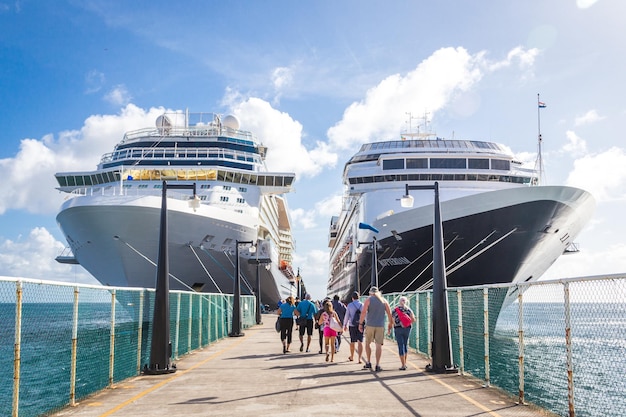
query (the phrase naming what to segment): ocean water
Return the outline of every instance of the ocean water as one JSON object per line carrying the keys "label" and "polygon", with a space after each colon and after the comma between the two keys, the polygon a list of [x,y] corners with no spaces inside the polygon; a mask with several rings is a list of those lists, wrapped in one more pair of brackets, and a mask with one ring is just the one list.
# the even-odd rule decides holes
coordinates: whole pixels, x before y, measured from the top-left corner
{"label": "ocean water", "polygon": [[[626,416],[626,378],[622,375],[626,365],[626,309],[624,304],[580,303],[572,305],[571,320],[574,391],[576,416]],[[38,416],[63,407],[69,403],[72,324],[72,305],[67,303],[26,303],[23,310],[19,416]],[[524,308],[525,378],[525,400],[543,407],[563,416],[567,416],[568,400],[564,315],[562,303],[525,303]],[[79,308],[78,353],[76,395],[79,399],[93,392],[106,388],[109,382],[110,304],[92,303]],[[516,304],[502,310],[495,331],[490,340],[490,382],[516,395],[518,391],[518,312]],[[116,309],[116,341],[114,378],[116,382],[135,375],[137,366],[136,352],[138,324],[132,309]],[[0,415],[11,415],[13,371],[15,304],[0,304],[0,363],[6,371],[0,376]],[[481,378],[485,376],[483,347],[470,348],[471,337],[464,336],[466,347],[465,370]],[[145,320],[143,327],[141,363],[148,363],[150,333],[149,322]]]}
{"label": "ocean water", "polygon": [[[577,416],[626,416],[626,377],[622,374],[626,368],[626,306],[622,303],[572,303],[570,316],[574,393],[574,405]],[[568,391],[566,335],[563,303],[524,303],[524,395],[526,400],[564,416],[568,415]],[[495,333],[490,341],[491,363],[491,383],[515,394],[519,393],[518,364],[519,349],[518,336],[518,306],[514,304],[501,311]]]}

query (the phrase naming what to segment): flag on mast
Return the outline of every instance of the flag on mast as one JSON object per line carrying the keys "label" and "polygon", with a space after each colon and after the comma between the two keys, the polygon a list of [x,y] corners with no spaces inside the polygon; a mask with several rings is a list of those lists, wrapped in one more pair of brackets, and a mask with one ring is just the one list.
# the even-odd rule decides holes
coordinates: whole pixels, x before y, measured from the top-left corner
{"label": "flag on mast", "polygon": [[546,108],[546,104],[543,102],[539,101],[538,103],[538,107],[541,108]]}

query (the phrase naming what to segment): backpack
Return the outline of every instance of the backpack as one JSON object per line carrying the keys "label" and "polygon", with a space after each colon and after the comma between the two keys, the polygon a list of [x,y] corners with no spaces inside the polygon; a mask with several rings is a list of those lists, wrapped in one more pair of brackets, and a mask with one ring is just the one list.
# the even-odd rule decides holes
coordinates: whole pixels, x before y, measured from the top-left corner
{"label": "backpack", "polygon": [[354,315],[352,319],[352,326],[354,326],[358,327],[360,321],[361,313],[361,308],[358,308],[357,306],[357,308]]}

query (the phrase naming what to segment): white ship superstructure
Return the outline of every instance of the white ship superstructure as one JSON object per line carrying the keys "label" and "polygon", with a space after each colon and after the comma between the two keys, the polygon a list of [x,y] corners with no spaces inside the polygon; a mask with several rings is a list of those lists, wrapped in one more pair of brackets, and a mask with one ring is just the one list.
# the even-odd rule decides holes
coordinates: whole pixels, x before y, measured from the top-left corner
{"label": "white ship superstructure", "polygon": [[[239,129],[239,121],[233,116],[222,117],[211,113],[176,113],[163,114],[157,120],[157,127],[128,132],[112,152],[103,156],[95,171],[57,173],[58,189],[69,194],[56,218],[72,251],[72,256],[57,258],[63,262],[79,263],[104,285],[143,287],[155,287],[161,205],[162,184],[195,184],[201,205],[195,210],[187,204],[191,194],[182,190],[167,190],[170,288],[232,293],[233,289],[235,242],[240,241],[256,242],[259,249],[254,255],[241,247],[242,294],[252,294],[256,288],[256,273],[260,274],[262,303],[273,305],[281,298],[294,293],[294,276],[290,261],[294,249],[287,203],[284,194],[292,191],[295,175],[291,173],[268,172],[263,164],[267,150],[251,133]],[[272,261],[268,265],[255,262],[259,256]]]}
{"label": "white ship superstructure", "polygon": [[[385,293],[431,289],[432,283],[434,192],[423,190],[409,192],[414,199],[413,208],[402,207],[401,202],[407,185],[432,185],[438,183],[441,206],[448,287],[537,280],[559,256],[571,249],[573,240],[590,218],[595,205],[594,198],[584,190],[562,186],[539,186],[538,172],[522,167],[504,147],[494,142],[463,140],[448,140],[428,135],[407,135],[400,139],[365,144],[345,165],[343,176],[345,191],[341,214],[331,219],[329,234],[330,260],[330,273],[327,292],[345,297],[354,289],[366,294],[372,282],[372,246],[376,242],[378,285]],[[363,223],[379,231],[358,226]]]}

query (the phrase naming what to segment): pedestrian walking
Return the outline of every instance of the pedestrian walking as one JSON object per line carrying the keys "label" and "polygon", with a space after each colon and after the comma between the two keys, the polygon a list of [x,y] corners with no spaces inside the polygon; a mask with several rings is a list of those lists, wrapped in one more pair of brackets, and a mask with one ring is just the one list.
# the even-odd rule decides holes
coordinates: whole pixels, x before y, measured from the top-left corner
{"label": "pedestrian walking", "polygon": [[346,313],[343,320],[344,330],[349,331],[350,341],[350,355],[348,359],[350,361],[354,360],[355,347],[357,353],[358,363],[362,363],[363,341],[363,333],[359,328],[359,323],[363,306],[359,299],[359,293],[355,291],[351,295],[352,300],[346,307]]}
{"label": "pedestrian walking", "polygon": [[326,361],[334,362],[335,348],[335,341],[338,331],[343,327],[337,313],[333,310],[332,302],[329,300],[324,303],[324,309],[319,319],[318,323],[323,326],[324,340],[326,356]]}
{"label": "pedestrian walking", "polygon": [[378,288],[374,286],[370,288],[369,296],[363,304],[359,329],[364,332],[365,340],[365,349],[367,360],[364,365],[364,369],[372,369],[371,358],[371,342],[375,341],[375,359],[376,363],[373,369],[377,372],[383,370],[380,366],[380,362],[384,340],[385,314],[388,319],[388,328],[390,331],[393,325],[393,320],[390,307],[388,303],[382,296]]}
{"label": "pedestrian walking", "polygon": [[[336,293],[333,298],[332,302],[334,311],[336,312],[339,317],[343,319],[345,316],[346,311],[346,307],[339,297]],[[342,333],[344,332],[338,331],[335,340],[335,352],[338,353],[339,351],[342,339]]]}
{"label": "pedestrian walking", "polygon": [[280,327],[280,336],[283,347],[283,354],[290,352],[289,348],[292,341],[292,337],[293,325],[294,321],[293,319],[295,308],[294,301],[293,297],[289,296],[278,308],[277,313],[279,317]]}
{"label": "pedestrian walking", "polygon": [[405,370],[407,369],[406,365],[408,353],[408,345],[409,337],[412,326],[412,324],[417,320],[413,312],[407,305],[407,297],[403,296],[400,297],[398,306],[396,306],[392,312],[394,333],[398,348],[398,351],[401,363],[399,370]]}
{"label": "pedestrian walking", "polygon": [[314,325],[314,317],[318,310],[314,303],[311,300],[311,295],[306,293],[305,299],[299,303],[296,307],[295,313],[298,317],[297,321],[299,326],[300,353],[304,348],[304,335],[306,331],[307,337],[306,352],[309,352],[311,343]]}

